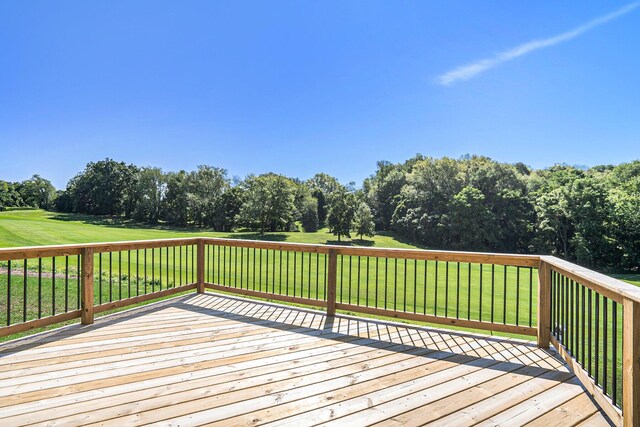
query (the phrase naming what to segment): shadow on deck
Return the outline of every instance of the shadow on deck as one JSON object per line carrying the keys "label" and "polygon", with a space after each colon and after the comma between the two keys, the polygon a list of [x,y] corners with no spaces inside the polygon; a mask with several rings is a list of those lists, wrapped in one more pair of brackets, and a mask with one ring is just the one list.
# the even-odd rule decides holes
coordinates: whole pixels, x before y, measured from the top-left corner
{"label": "shadow on deck", "polygon": [[554,350],[544,350],[529,342],[345,316],[327,317],[321,312],[210,294],[179,297],[106,317],[89,326],[75,325],[0,345],[0,425],[83,425],[95,423],[119,425],[156,423],[164,425],[254,425],[272,423],[279,425],[343,425],[525,425],[610,424]]}

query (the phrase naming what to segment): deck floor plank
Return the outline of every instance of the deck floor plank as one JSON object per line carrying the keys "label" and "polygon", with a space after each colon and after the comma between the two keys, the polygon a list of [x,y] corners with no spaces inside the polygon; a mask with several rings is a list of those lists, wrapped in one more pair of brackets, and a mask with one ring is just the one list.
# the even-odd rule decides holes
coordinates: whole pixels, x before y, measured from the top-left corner
{"label": "deck floor plank", "polygon": [[542,350],[530,342],[346,316],[327,317],[321,312],[208,293],[182,296],[98,319],[93,326],[73,325],[0,345],[0,425],[265,425],[422,425],[608,425],[608,421],[553,350]]}

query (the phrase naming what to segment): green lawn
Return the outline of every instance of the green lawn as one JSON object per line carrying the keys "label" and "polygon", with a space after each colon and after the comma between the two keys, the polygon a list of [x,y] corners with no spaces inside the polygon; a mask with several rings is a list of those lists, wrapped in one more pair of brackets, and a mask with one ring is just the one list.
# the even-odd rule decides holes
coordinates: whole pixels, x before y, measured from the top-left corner
{"label": "green lawn", "polygon": [[[314,233],[294,232],[286,232],[266,233],[262,236],[252,232],[215,232],[202,229],[187,229],[159,226],[146,226],[110,218],[56,213],[39,210],[14,210],[0,213],[0,247],[8,247],[118,241],[203,236],[223,238],[236,238],[320,244],[336,243],[336,237],[325,229]],[[344,243],[348,244],[395,248],[412,248],[416,247],[387,235],[379,235],[363,241],[346,239]]]}

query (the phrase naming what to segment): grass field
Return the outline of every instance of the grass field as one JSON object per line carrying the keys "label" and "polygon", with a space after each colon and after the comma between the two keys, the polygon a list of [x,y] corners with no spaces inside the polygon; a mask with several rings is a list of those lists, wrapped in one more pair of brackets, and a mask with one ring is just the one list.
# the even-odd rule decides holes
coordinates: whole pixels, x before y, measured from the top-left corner
{"label": "grass field", "polygon": [[[252,232],[216,232],[199,229],[186,229],[158,226],[147,226],[110,218],[56,213],[39,210],[14,210],[0,213],[0,247],[8,247],[118,241],[203,236],[223,238],[234,238],[319,244],[336,243],[336,237],[324,229],[314,233],[294,232],[286,232],[266,233],[261,236]],[[348,244],[395,248],[414,248],[416,247],[387,235],[378,235],[373,238],[362,241],[347,239],[344,243]]]}

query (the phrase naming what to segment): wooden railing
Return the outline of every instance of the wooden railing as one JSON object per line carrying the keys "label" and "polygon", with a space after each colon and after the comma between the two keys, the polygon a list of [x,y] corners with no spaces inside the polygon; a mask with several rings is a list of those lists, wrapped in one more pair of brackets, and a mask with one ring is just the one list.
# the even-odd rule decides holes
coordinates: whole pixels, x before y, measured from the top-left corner
{"label": "wooden railing", "polygon": [[537,337],[537,345],[546,349],[551,342],[616,425],[639,425],[640,418],[640,289],[609,277],[549,256],[372,248],[207,238],[189,238],[147,241],[0,249],[0,319],[6,326],[0,327],[0,337],[79,318],[83,324],[93,324],[94,314],[186,291],[207,289],[325,308],[329,316],[335,315],[336,310]]}

